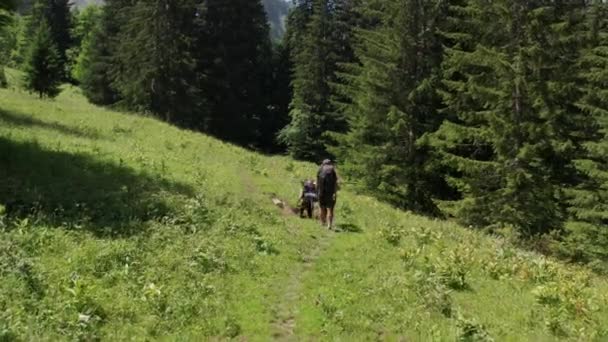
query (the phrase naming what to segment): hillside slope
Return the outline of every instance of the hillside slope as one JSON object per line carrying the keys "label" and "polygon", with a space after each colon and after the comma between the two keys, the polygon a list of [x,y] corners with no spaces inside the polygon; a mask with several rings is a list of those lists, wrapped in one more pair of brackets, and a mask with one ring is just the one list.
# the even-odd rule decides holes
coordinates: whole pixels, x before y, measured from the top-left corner
{"label": "hillside slope", "polygon": [[300,219],[289,210],[275,207],[273,197],[294,203],[300,180],[315,173],[316,166],[287,158],[262,156],[193,132],[181,130],[149,118],[115,112],[87,104],[76,88],[67,88],[55,101],[42,101],[20,90],[0,90],[0,283],[0,340],[53,340],[62,339],[147,340],[151,339],[190,340],[237,337],[248,340],[288,339],[323,340],[458,340],[542,341],[565,340],[604,341],[608,338],[608,283],[584,271],[512,248],[506,241],[491,238],[442,221],[432,220],[402,212],[346,189],[339,194],[337,233],[326,231],[315,222]]}

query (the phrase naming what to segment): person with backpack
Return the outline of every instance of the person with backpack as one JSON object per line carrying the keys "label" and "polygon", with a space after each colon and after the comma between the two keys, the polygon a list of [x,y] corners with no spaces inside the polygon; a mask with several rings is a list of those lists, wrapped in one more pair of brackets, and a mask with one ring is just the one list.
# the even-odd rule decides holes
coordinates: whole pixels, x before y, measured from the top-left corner
{"label": "person with backpack", "polygon": [[339,189],[338,182],[338,178],[335,166],[331,160],[327,159],[322,162],[322,163],[318,171],[317,178],[317,189],[319,204],[321,211],[320,215],[321,223],[329,229],[333,229],[334,210],[337,198],[337,192]]}
{"label": "person with backpack", "polygon": [[313,218],[314,204],[317,200],[317,194],[316,185],[313,180],[305,180],[303,183],[303,188],[300,194],[299,202],[300,206],[300,217],[304,219],[304,212],[306,211],[308,215],[308,218]]}

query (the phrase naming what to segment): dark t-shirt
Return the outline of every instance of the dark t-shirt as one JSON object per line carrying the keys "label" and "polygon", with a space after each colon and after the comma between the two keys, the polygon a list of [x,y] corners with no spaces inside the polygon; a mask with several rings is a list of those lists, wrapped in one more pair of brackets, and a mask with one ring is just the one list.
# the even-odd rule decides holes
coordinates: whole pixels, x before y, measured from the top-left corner
{"label": "dark t-shirt", "polygon": [[319,195],[321,197],[332,196],[336,193],[337,189],[337,176],[334,165],[322,165],[319,170],[317,176],[317,183]]}

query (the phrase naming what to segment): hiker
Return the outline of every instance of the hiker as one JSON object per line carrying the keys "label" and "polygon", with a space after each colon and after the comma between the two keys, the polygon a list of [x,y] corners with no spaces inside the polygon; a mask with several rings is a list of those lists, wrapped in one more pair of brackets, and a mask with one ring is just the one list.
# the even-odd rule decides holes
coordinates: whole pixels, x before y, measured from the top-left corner
{"label": "hiker", "polygon": [[309,219],[313,217],[313,212],[314,204],[317,200],[317,196],[316,185],[313,180],[305,180],[303,183],[303,188],[300,194],[300,217],[304,218],[304,212],[306,211]]}
{"label": "hiker", "polygon": [[329,229],[333,229],[334,209],[337,197],[337,191],[339,190],[338,179],[335,167],[332,161],[328,159],[325,159],[320,166],[317,176],[317,190],[319,203],[321,210],[320,217],[321,223]]}

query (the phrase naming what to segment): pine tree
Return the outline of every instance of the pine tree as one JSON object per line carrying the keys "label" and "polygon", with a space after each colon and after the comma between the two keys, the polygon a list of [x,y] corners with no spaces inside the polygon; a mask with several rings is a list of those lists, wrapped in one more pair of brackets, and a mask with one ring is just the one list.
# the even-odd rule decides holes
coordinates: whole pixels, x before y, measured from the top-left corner
{"label": "pine tree", "polygon": [[202,26],[200,36],[201,42],[197,44],[197,71],[202,77],[200,86],[208,101],[210,116],[202,128],[213,135],[244,145],[254,145],[259,139],[261,123],[267,114],[268,96],[265,91],[271,79],[271,58],[272,54],[268,22],[262,3],[258,0],[203,0],[204,11],[201,15]]}
{"label": "pine tree", "polygon": [[24,71],[25,73],[25,87],[31,91],[38,93],[41,98],[45,96],[54,97],[59,94],[59,86],[61,82],[62,71],[59,54],[52,38],[50,27],[45,21],[42,21],[35,36],[33,38],[28,56],[27,57]]}
{"label": "pine tree", "polygon": [[[2,35],[6,32],[3,32],[4,26],[11,22],[12,17],[10,13],[12,11],[15,9],[15,3],[10,0],[0,0],[0,45],[1,45],[3,39]],[[5,64],[7,60],[5,51],[2,51],[2,46],[0,46],[0,61],[0,88],[4,88],[8,85],[4,70]]]}
{"label": "pine tree", "polygon": [[10,22],[11,18],[10,12],[14,11],[16,7],[16,2],[13,0],[0,0],[0,28],[5,25],[6,25]]}
{"label": "pine tree", "polygon": [[348,42],[336,40],[336,8],[347,8],[337,6],[337,2],[325,0],[300,1],[289,23],[295,26],[292,38],[298,40],[298,47],[293,50],[294,71],[292,84],[294,92],[290,111],[291,123],[281,131],[280,140],[286,144],[291,155],[299,159],[317,160],[327,156],[325,145],[327,132],[343,131],[346,127],[343,118],[335,115],[336,111],[332,106],[330,84],[336,80],[336,74],[337,64],[341,62],[349,62],[348,56],[340,55],[340,51],[352,56],[349,48],[342,46]]}
{"label": "pine tree", "polygon": [[[576,93],[571,91],[572,80],[563,77],[564,67],[575,54],[570,49],[563,50],[563,40],[572,37],[563,33],[565,11],[560,3],[526,0],[488,2],[480,0],[470,0],[465,6],[452,7],[453,13],[465,16],[451,18],[457,29],[447,35],[455,44],[449,51],[444,66],[446,91],[443,96],[447,106],[448,119],[434,136],[436,146],[443,151],[446,164],[459,174],[449,180],[464,196],[455,213],[462,221],[476,226],[499,225],[513,225],[527,235],[543,233],[560,227],[565,215],[560,181],[573,175],[569,169],[569,158],[575,151],[573,139],[579,128],[562,123],[572,121],[567,115],[569,107],[566,103],[576,97]],[[563,61],[555,56],[564,53]]]}
{"label": "pine tree", "polygon": [[440,102],[436,90],[442,53],[441,42],[437,33],[442,12],[436,1],[397,0],[383,3],[369,3],[361,10],[371,13],[376,11],[378,27],[358,31],[355,53],[359,62],[345,65],[341,77],[344,84],[336,87],[348,101],[341,107],[351,127],[346,135],[337,135],[339,147],[334,150],[340,160],[344,160],[343,170],[366,190],[404,208],[426,212],[436,212],[432,199],[434,185],[440,179],[434,167],[428,148],[421,143],[424,135],[437,129],[441,118],[436,111]]}
{"label": "pine tree", "polygon": [[30,23],[29,33],[31,37],[38,29],[38,25],[44,21],[49,25],[52,39],[57,50],[59,58],[59,62],[63,70],[62,79],[69,80],[69,70],[67,52],[73,45],[71,34],[72,25],[70,9],[70,0],[37,0],[34,4],[32,12],[32,19]]}
{"label": "pine tree", "polygon": [[70,61],[71,69],[71,76],[76,82],[81,82],[84,71],[84,65],[90,62],[86,60],[92,48],[91,43],[93,34],[97,32],[101,24],[101,19],[103,12],[102,6],[90,5],[81,11],[74,11],[73,17],[74,26],[72,32],[72,34],[74,45],[68,52],[68,57]]}
{"label": "pine tree", "polygon": [[287,125],[289,121],[288,110],[289,112],[289,103],[292,96],[292,90],[290,85],[292,64],[290,60],[290,51],[288,46],[285,41],[280,44],[275,45],[273,53],[272,66],[272,75],[270,79],[270,83],[267,87],[269,94],[269,104],[267,112],[260,122],[260,131],[258,143],[263,150],[269,152],[280,152],[284,151],[284,146],[280,145],[277,140],[277,135],[283,127]]}
{"label": "pine tree", "polygon": [[[586,120],[588,127],[588,131],[594,134],[586,142],[575,163],[577,169],[580,173],[578,185],[568,192],[570,200],[570,219],[566,225],[566,236],[559,249],[562,254],[577,262],[593,262],[596,266],[606,265],[608,258],[608,124],[608,4],[596,0],[589,12],[586,29],[589,34],[589,45],[582,56],[577,66],[582,70],[582,76],[585,86],[585,94],[577,104],[582,111],[591,117]],[[605,266],[602,271],[608,271]]]}
{"label": "pine tree", "polygon": [[137,1],[131,6],[123,8],[124,26],[118,36],[119,45],[115,50],[117,62],[113,84],[121,95],[124,103],[130,108],[142,111],[148,111],[170,122],[191,127],[201,109],[200,98],[196,84],[195,63],[192,53],[191,40],[196,11],[195,2],[188,0],[173,1],[163,0]]}
{"label": "pine tree", "polygon": [[121,28],[125,27],[127,22],[126,15],[131,4],[131,0],[108,0],[101,10],[102,11],[99,23],[92,28],[89,42],[82,47],[81,60],[79,67],[81,87],[85,96],[93,103],[101,105],[108,105],[117,103],[120,99],[118,91],[114,85],[114,80],[121,72],[121,67],[117,53],[120,40],[119,33]]}

